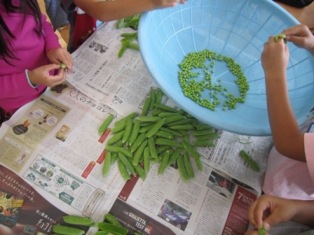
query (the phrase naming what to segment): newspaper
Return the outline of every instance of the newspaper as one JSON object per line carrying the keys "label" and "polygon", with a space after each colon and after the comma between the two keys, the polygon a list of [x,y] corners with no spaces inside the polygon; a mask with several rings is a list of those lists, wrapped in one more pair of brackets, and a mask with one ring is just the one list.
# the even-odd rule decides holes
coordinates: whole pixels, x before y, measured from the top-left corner
{"label": "newspaper", "polygon": [[[261,184],[266,167],[268,154],[272,144],[270,137],[262,137],[244,136],[223,131],[213,148],[200,148],[204,169],[196,172],[195,177],[187,182],[183,181],[175,167],[168,167],[163,175],[158,174],[158,164],[152,164],[147,178],[143,180],[136,175],[126,182],[120,175],[117,164],[113,164],[107,177],[102,176],[102,168],[105,157],[105,145],[111,133],[99,136],[98,128],[109,114],[114,114],[115,118],[110,127],[118,120],[132,112],[140,112],[144,101],[151,87],[157,87],[146,68],[138,51],[127,50],[120,59],[116,57],[120,48],[120,34],[133,31],[129,29],[115,30],[115,22],[110,22],[100,27],[73,55],[75,65],[67,83],[46,91],[42,96],[18,110],[13,117],[0,127],[0,163],[1,191],[10,192],[26,201],[30,200],[16,189],[15,184],[5,185],[6,177],[19,179],[19,187],[26,188],[41,195],[50,205],[63,213],[87,216],[97,221],[102,221],[104,214],[109,212],[116,216],[129,230],[130,235],[136,231],[149,235],[194,234],[203,235],[232,234],[237,235],[244,234],[249,225],[247,211],[252,202],[261,194]],[[33,232],[23,234],[51,233],[51,226],[42,226],[38,217],[37,221],[23,223],[20,219],[21,228],[31,227]],[[257,173],[243,162],[238,153],[244,148],[258,163],[261,170]],[[42,217],[52,217],[50,224],[62,222],[61,215],[57,216],[50,210]],[[0,228],[14,229],[0,220]],[[97,229],[91,228],[86,234],[94,234]]]}

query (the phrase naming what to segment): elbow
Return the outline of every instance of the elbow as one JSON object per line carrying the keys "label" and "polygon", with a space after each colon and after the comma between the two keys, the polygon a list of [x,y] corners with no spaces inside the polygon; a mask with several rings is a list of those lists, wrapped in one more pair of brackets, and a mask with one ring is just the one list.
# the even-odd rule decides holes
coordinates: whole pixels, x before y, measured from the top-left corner
{"label": "elbow", "polygon": [[274,141],[274,146],[278,152],[279,153],[284,156],[291,159],[303,162],[306,162],[305,152],[304,145],[304,138],[302,134],[300,137],[292,139],[279,141]]}

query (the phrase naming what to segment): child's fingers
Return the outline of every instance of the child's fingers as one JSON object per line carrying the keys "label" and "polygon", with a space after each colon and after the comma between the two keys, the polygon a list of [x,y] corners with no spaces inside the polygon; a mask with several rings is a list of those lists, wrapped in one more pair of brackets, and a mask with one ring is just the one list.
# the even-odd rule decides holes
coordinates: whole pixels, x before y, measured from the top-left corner
{"label": "child's fingers", "polygon": [[55,86],[63,83],[66,79],[66,73],[63,69],[59,69],[57,74],[55,75],[53,75],[49,76],[49,82],[48,86],[50,87],[54,87]]}

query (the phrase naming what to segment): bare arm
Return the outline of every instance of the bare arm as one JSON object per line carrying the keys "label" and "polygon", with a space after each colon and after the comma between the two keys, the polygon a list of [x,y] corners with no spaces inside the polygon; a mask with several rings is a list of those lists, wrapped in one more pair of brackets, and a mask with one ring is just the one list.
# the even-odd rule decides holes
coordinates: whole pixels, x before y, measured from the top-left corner
{"label": "bare arm", "polygon": [[305,161],[304,138],[304,134],[300,132],[298,124],[294,116],[289,100],[287,88],[286,71],[289,55],[288,47],[284,44],[283,39],[276,43],[275,43],[273,37],[270,37],[264,48],[262,56],[262,62],[265,74],[267,99],[268,113],[274,144],[277,150],[283,155],[290,158],[301,161]]}
{"label": "bare arm", "polygon": [[[180,0],[116,0],[110,1],[88,0],[74,0],[74,3],[80,8],[88,14],[100,20],[105,22],[119,19],[123,18],[148,11],[155,9],[175,6]],[[182,3],[185,1],[181,1]]]}

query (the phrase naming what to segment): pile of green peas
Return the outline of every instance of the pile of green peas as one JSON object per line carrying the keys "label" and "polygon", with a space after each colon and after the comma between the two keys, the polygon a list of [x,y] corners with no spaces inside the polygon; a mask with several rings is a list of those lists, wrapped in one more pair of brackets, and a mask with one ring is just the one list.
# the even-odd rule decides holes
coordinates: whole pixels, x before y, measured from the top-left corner
{"label": "pile of green peas", "polygon": [[[236,108],[237,103],[244,103],[249,86],[248,82],[241,69],[240,65],[235,62],[234,59],[216,53],[205,48],[204,50],[187,54],[179,65],[180,69],[178,75],[180,85],[184,95],[200,105],[214,111],[218,105],[222,105],[222,110],[230,110]],[[214,84],[212,80],[213,69],[216,61],[225,62],[229,70],[235,77],[234,81],[239,90],[239,96],[228,92],[228,89],[220,84],[221,80],[217,80],[217,84]],[[225,98],[223,102],[218,95],[220,92]],[[211,98],[203,98],[206,91]],[[201,72],[201,71],[205,72],[203,78]],[[206,64],[207,61],[210,61],[209,65]]]}

